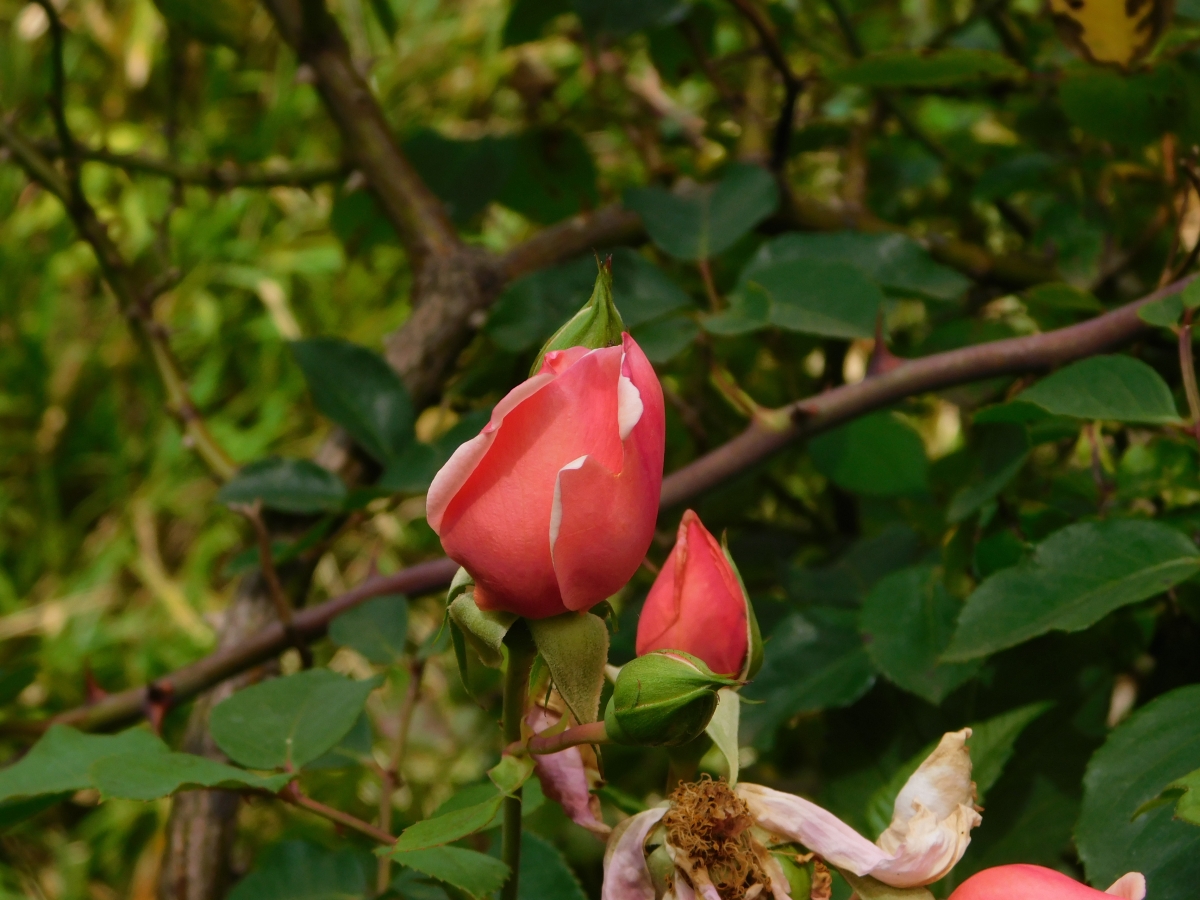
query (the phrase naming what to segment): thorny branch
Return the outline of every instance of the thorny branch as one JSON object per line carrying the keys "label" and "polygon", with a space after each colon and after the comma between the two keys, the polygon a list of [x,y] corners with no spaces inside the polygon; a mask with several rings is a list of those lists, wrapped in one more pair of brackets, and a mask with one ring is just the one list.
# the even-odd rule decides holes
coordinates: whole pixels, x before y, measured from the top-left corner
{"label": "thorny branch", "polygon": [[238,506],[234,509],[250,522],[256,538],[261,574],[266,584],[268,594],[275,608],[276,614],[289,640],[299,653],[303,667],[308,669],[312,664],[312,654],[307,644],[295,628],[293,606],[284,589],[274,562],[271,541],[271,536],[262,516],[262,501],[256,501],[252,504]]}
{"label": "thorny branch", "polygon": [[[746,431],[663,479],[660,509],[670,509],[751,468],[788,445],[909,397],[989,378],[1038,372],[1120,346],[1149,327],[1136,314],[1142,305],[1183,291],[1190,277],[1086,322],[1038,334],[981,344],[900,362],[894,368],[855,384],[845,385],[774,410],[760,411]],[[446,587],[459,566],[444,558],[421,563],[393,574],[371,578],[354,589],[317,606],[296,613],[296,630],[311,641],[323,635],[332,619],[369,598],[387,593],[423,594]],[[289,645],[281,624],[272,624],[240,645],[212,654],[157,681],[154,685],[169,687],[177,701],[186,700],[229,676],[272,657]],[[140,687],[109,695],[95,704],[65,712],[51,720],[90,730],[109,728],[140,716],[148,688]]]}

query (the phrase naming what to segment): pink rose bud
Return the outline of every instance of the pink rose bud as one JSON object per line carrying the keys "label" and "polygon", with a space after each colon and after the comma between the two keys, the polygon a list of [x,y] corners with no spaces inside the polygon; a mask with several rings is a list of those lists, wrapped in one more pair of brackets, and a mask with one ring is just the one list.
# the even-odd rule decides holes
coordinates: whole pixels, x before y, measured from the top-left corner
{"label": "pink rose bud", "polygon": [[950,895],[950,900],[1038,900],[1111,900],[1115,897],[1127,900],[1144,900],[1146,893],[1146,881],[1140,873],[1127,873],[1104,892],[1088,887],[1057,871],[1039,866],[1023,864],[1013,864],[986,869],[969,878]]}
{"label": "pink rose bud", "polygon": [[652,540],[661,490],[665,435],[663,394],[653,368],[636,342],[626,333],[619,345],[591,350],[581,346],[547,352],[537,373],[514,389],[495,407],[489,423],[476,438],[462,444],[434,479],[427,496],[427,517],[448,555],[466,569],[475,580],[475,601],[480,609],[504,611],[534,619],[588,609],[617,592],[634,575]]}
{"label": "pink rose bud", "polygon": [[676,543],[649,592],[639,619],[636,650],[639,656],[658,650],[680,650],[699,658],[716,674],[748,678],[761,656],[761,643],[753,611],[737,570],[726,550],[704,526],[693,511],[687,510],[681,519]]}

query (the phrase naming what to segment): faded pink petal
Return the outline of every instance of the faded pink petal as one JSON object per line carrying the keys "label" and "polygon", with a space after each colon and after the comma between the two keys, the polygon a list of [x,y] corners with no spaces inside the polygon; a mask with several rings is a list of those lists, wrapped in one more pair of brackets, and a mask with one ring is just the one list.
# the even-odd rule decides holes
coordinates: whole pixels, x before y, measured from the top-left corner
{"label": "faded pink petal", "polygon": [[1045,867],[1023,864],[1013,864],[986,869],[970,877],[951,894],[950,900],[1043,900],[1101,900],[1106,897],[1120,897],[1126,900],[1144,900],[1146,893],[1146,881],[1140,873],[1128,873],[1103,892],[1082,884],[1062,873]]}
{"label": "faded pink petal", "polygon": [[831,813],[802,798],[757,785],[742,783],[735,790],[747,803],[758,825],[781,838],[797,841],[834,866],[899,887],[912,887],[932,883],[945,875],[962,856],[970,841],[970,830],[981,822],[973,803],[973,785],[970,781],[970,759],[965,745],[970,729],[945,735],[939,745],[905,785],[897,799],[892,824],[877,844],[871,843]]}
{"label": "faded pink petal", "polygon": [[480,435],[460,448],[433,481],[427,500],[428,522],[441,538],[444,549],[474,577],[477,606],[538,618],[589,608],[617,591],[637,569],[652,537],[661,485],[665,424],[661,388],[650,364],[634,340],[625,334],[622,346],[588,351],[580,347],[548,353],[538,374],[513,390],[496,408],[489,424]]}
{"label": "faded pink petal", "polygon": [[[591,782],[584,754],[592,754],[590,748],[572,747],[552,754],[534,755],[535,772],[546,796],[560,804],[571,820],[598,835],[607,836],[612,829],[602,821],[599,798],[590,792]],[[560,722],[560,715],[536,705],[526,714],[526,722],[536,735]]]}
{"label": "faded pink petal", "polygon": [[605,854],[603,883],[601,891],[601,900],[655,900],[655,889],[646,862],[645,841],[666,813],[666,808],[654,808],[637,814],[619,825],[610,838]]}

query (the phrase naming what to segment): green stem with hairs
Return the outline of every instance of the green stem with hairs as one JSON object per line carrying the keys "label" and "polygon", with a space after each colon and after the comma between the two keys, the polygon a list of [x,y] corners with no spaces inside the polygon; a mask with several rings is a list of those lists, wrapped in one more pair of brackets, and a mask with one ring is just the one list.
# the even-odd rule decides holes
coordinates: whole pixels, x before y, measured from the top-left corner
{"label": "green stem with hairs", "polygon": [[[524,713],[529,676],[536,651],[528,628],[523,620],[518,620],[509,631],[505,639],[508,655],[504,677],[502,722],[505,745],[510,745],[521,740],[521,724]],[[509,866],[511,874],[501,891],[500,900],[518,900],[522,820],[522,791],[519,787],[512,795],[504,799],[502,827],[502,861]]]}

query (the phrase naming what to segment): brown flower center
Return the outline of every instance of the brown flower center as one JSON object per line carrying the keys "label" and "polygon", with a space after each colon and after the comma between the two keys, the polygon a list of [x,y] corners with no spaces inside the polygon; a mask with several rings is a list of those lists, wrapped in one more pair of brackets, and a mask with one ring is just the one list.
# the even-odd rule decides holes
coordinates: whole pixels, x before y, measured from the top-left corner
{"label": "brown flower center", "polygon": [[[681,783],[670,796],[671,807],[663,819],[669,844],[687,856],[696,876],[704,869],[723,900],[744,900],[748,892],[753,896],[770,889],[770,879],[763,870],[756,845],[750,831],[753,821],[746,803],[738,797],[724,780],[714,781],[705,774],[699,782]],[[751,892],[756,885],[762,886]]]}

